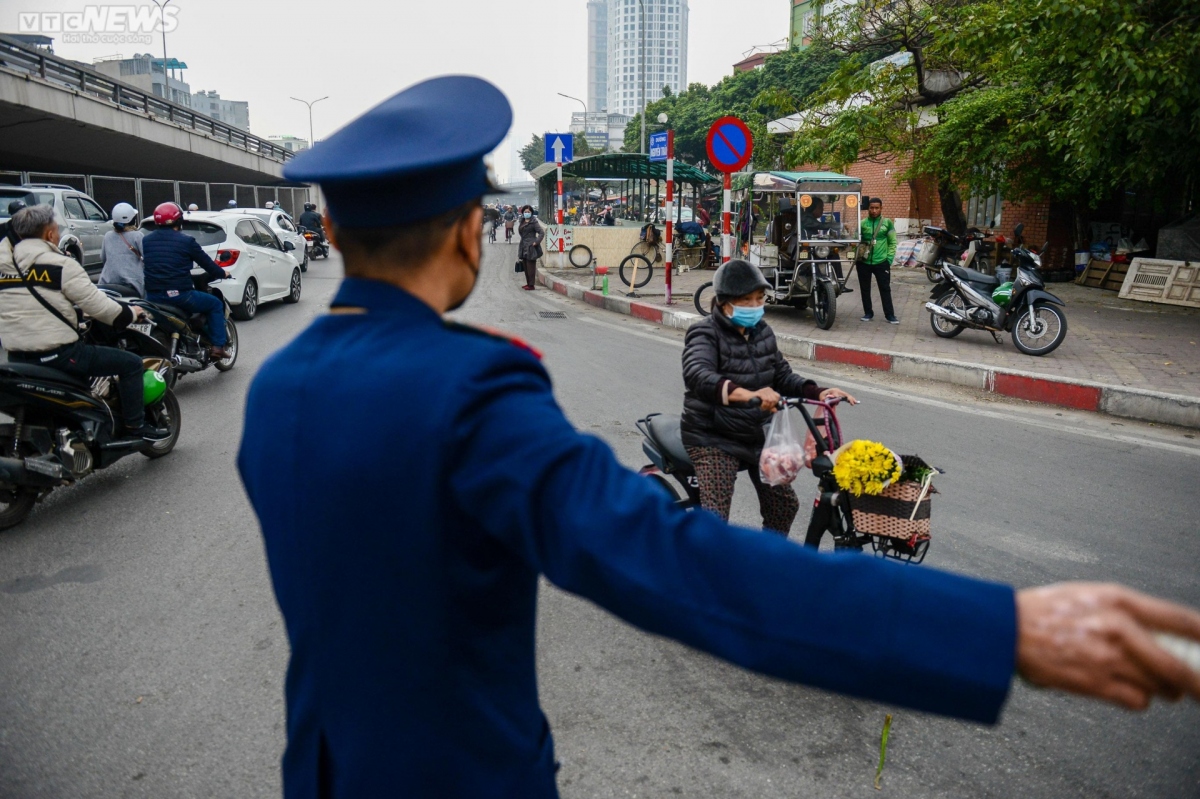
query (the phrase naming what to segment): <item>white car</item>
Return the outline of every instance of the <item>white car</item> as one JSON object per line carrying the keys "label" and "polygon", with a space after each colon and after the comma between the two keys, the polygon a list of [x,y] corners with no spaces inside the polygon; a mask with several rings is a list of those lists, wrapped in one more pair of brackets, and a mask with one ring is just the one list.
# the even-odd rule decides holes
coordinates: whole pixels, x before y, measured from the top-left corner
{"label": "white car", "polygon": [[[230,274],[230,278],[213,283],[231,305],[234,318],[243,321],[251,319],[256,315],[261,303],[276,300],[292,303],[299,302],[302,290],[301,265],[293,253],[295,246],[289,241],[284,243],[257,217],[233,209],[220,212],[190,212],[185,214],[181,231],[197,240],[206,253],[222,268]],[[143,229],[150,233],[156,227],[151,216],[143,221]],[[206,274],[201,267],[191,270],[194,277]]]}
{"label": "white car", "polygon": [[307,271],[308,263],[308,257],[306,247],[307,242],[288,215],[279,209],[237,208],[229,211],[252,215],[265,223],[276,235],[283,242],[291,241],[295,248],[296,257],[300,262],[301,272]]}

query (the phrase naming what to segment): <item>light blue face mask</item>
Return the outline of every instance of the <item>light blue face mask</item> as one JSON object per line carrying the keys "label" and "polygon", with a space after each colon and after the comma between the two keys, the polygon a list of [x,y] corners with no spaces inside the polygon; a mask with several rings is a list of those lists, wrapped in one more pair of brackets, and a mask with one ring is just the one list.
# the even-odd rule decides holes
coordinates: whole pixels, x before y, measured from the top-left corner
{"label": "light blue face mask", "polygon": [[526,219],[530,219],[532,216],[532,214],[528,212],[524,212],[526,213],[523,213],[523,218]]}
{"label": "light blue face mask", "polygon": [[737,326],[749,329],[753,327],[763,318],[765,311],[765,306],[734,306],[730,318]]}

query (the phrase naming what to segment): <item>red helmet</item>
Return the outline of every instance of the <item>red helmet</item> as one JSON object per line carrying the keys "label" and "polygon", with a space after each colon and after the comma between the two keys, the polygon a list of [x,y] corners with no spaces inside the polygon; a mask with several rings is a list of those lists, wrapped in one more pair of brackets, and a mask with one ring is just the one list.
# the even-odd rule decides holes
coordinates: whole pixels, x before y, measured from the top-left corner
{"label": "red helmet", "polygon": [[156,225],[173,225],[182,219],[183,213],[179,206],[173,202],[166,202],[157,206],[154,211],[153,217]]}

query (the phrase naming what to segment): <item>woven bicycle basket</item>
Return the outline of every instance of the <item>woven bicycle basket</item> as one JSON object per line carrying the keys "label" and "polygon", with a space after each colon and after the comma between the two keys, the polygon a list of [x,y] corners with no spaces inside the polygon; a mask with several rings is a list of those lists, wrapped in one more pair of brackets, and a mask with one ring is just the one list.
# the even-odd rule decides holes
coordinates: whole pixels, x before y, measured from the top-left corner
{"label": "woven bicycle basket", "polygon": [[[886,487],[879,496],[865,495],[851,498],[852,517],[856,529],[862,533],[912,541],[929,537],[931,528],[931,496],[938,492],[931,484],[922,499],[922,484],[912,481],[895,482]],[[925,465],[915,456],[900,456],[906,469],[915,463]]]}

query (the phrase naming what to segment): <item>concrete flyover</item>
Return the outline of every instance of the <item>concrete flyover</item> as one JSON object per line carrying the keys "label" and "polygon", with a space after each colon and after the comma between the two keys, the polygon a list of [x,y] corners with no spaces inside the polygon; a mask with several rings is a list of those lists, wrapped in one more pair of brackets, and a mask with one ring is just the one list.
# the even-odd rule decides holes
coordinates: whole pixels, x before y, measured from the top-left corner
{"label": "concrete flyover", "polygon": [[189,181],[255,184],[283,184],[282,166],[290,154],[269,142],[112,79],[84,65],[27,48],[0,35],[0,168],[25,171],[96,174]]}

